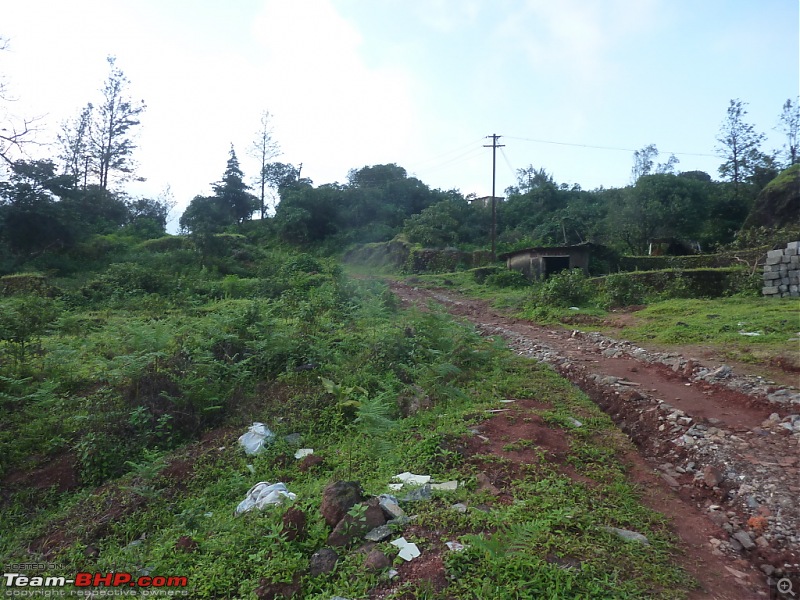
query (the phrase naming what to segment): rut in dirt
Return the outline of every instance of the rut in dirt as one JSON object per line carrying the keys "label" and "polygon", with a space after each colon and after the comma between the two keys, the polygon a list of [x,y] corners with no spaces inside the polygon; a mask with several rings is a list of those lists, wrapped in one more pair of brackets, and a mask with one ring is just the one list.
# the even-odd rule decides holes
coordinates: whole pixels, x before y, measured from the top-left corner
{"label": "rut in dirt", "polygon": [[[727,365],[704,365],[700,360],[645,350],[631,343],[581,331],[549,328],[504,315],[489,307],[487,302],[466,298],[449,290],[429,290],[391,281],[390,288],[405,304],[423,307],[433,300],[452,314],[469,321],[484,335],[501,336],[516,353],[548,364],[592,398],[634,442],[641,456],[639,477],[648,487],[654,484],[644,471],[656,474],[655,481],[662,489],[653,507],[671,518],[688,554],[687,559],[707,566],[695,574],[707,589],[718,588],[714,598],[765,597],[781,577],[800,577],[800,501],[800,392],[794,388],[776,389],[760,377],[741,377]],[[720,561],[715,567],[729,574],[725,583],[708,581],[709,561]],[[728,589],[731,582],[737,583],[735,590]]]}

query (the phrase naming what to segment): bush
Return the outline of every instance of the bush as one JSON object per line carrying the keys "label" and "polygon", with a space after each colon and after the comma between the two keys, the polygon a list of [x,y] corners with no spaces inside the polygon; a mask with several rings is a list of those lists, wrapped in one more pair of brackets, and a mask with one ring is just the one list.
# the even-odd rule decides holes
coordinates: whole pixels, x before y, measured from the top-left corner
{"label": "bush", "polygon": [[553,306],[558,307],[566,307],[585,304],[592,300],[598,292],[580,269],[573,269],[553,275],[535,286],[532,296],[532,302],[535,307]]}
{"label": "bush", "polygon": [[607,276],[603,282],[603,305],[610,307],[621,307],[635,305],[644,303],[647,292],[647,287],[635,278],[623,273],[618,273]]}
{"label": "bush", "polygon": [[485,284],[492,287],[507,288],[521,288],[530,286],[531,282],[520,272],[515,270],[503,270],[490,275],[485,278]]}
{"label": "bush", "polygon": [[170,235],[144,241],[138,245],[138,248],[145,251],[158,253],[161,252],[169,252],[186,248],[189,246],[188,239],[182,236],[172,236]]}

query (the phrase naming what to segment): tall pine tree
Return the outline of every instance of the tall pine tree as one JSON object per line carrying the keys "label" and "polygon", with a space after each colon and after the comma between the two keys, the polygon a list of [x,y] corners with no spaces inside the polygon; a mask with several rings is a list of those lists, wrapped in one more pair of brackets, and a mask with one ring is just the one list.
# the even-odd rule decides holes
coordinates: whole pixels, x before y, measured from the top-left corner
{"label": "tall pine tree", "polygon": [[235,222],[240,224],[250,219],[253,213],[258,207],[258,199],[249,192],[250,187],[244,183],[244,176],[239,163],[232,143],[226,168],[221,181],[212,185],[216,197],[220,199],[222,205],[228,208]]}

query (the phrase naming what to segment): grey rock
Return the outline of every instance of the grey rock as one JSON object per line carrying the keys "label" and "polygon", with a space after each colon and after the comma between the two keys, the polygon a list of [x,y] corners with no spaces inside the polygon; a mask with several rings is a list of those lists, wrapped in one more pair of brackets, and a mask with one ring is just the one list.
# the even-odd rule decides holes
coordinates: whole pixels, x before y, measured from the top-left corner
{"label": "grey rock", "polygon": [[619,537],[627,541],[633,541],[650,546],[649,540],[643,534],[630,530],[612,527],[603,527],[604,530],[615,534]]}
{"label": "grey rock", "polygon": [[395,496],[387,494],[383,494],[379,496],[380,506],[383,511],[386,515],[388,519],[395,519],[406,515],[405,511],[399,506],[399,502]]}
{"label": "grey rock", "polygon": [[380,542],[390,537],[393,533],[392,528],[388,525],[382,525],[375,528],[370,531],[364,536],[366,540],[376,542]]}
{"label": "grey rock", "polygon": [[311,575],[314,577],[331,572],[335,567],[339,557],[335,551],[329,548],[323,548],[314,553],[311,557],[309,566]]}
{"label": "grey rock", "polygon": [[405,497],[400,500],[403,502],[413,502],[426,501],[432,499],[432,494],[430,485],[426,483],[426,485],[411,491]]}
{"label": "grey rock", "polygon": [[740,530],[741,531],[736,532],[732,537],[741,544],[744,549],[749,550],[755,547],[755,544],[752,538],[748,532]]}
{"label": "grey rock", "polygon": [[707,486],[712,488],[717,486],[723,481],[725,477],[721,470],[711,465],[709,465],[704,468],[703,473],[704,479]]}

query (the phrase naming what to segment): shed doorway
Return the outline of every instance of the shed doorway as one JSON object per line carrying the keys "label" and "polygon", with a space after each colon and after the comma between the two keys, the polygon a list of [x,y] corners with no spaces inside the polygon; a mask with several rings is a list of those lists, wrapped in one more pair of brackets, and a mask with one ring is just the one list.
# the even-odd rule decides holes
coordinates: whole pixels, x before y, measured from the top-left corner
{"label": "shed doorway", "polygon": [[543,257],[544,265],[544,272],[543,274],[545,278],[562,271],[568,270],[570,266],[570,256],[551,256],[549,257]]}

